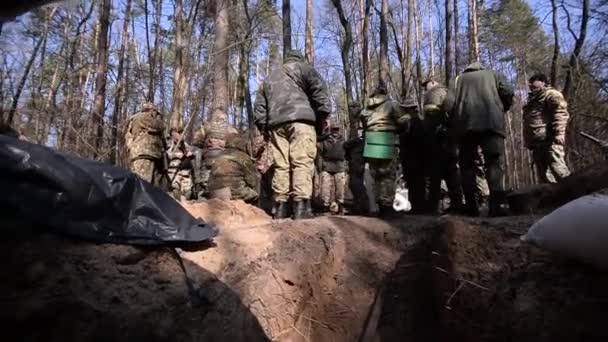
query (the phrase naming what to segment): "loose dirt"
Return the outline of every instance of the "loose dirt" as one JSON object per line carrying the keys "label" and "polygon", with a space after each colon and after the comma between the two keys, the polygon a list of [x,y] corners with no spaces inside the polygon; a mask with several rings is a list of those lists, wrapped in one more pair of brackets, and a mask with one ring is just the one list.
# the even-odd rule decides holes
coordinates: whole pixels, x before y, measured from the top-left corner
{"label": "loose dirt", "polygon": [[170,341],[565,341],[605,341],[608,337],[604,330],[607,276],[584,265],[567,261],[519,243],[519,237],[539,217],[525,216],[486,220],[470,220],[454,217],[409,216],[389,221],[363,217],[322,217],[294,222],[290,220],[272,221],[263,211],[240,202],[214,200],[203,203],[184,203],[190,212],[216,225],[220,233],[212,245],[200,250],[147,249],[107,244],[94,244],[65,238],[11,222],[2,222],[4,237],[0,243],[0,258],[5,261],[5,270],[0,278],[3,308],[0,319],[8,334],[14,333],[23,341]]}

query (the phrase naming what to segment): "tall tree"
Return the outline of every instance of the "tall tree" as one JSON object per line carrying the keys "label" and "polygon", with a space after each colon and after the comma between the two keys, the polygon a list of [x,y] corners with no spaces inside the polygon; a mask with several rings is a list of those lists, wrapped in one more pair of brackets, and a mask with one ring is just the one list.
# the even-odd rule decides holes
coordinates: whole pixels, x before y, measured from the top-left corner
{"label": "tall tree", "polygon": [[418,0],[413,0],[414,23],[415,31],[416,55],[416,79],[417,99],[420,108],[422,105],[422,91],[421,87],[422,73],[422,69],[421,52],[420,54],[421,46],[420,23],[420,17],[418,9]]}
{"label": "tall tree", "polygon": [[92,121],[95,132],[93,158],[99,158],[103,141],[103,127],[105,108],[105,101],[108,64],[108,32],[110,24],[110,16],[112,0],[101,0],[99,4],[99,30],[97,35],[96,66],[95,93],[95,97],[92,116]]}
{"label": "tall tree", "polygon": [[[39,51],[43,41],[43,37],[37,37],[33,39],[35,39],[34,48],[26,65],[19,83],[16,89],[8,115],[6,122],[9,124],[13,123],[16,112],[20,98],[27,81],[30,71]],[[35,36],[39,36],[39,33],[36,33]]]}
{"label": "tall tree", "polygon": [[174,14],[175,32],[175,62],[173,82],[173,91],[171,113],[170,124],[171,128],[176,129],[181,125],[181,121],[184,110],[184,104],[187,87],[187,79],[186,74],[187,70],[188,48],[186,33],[187,35],[184,11],[183,0],[175,0]]}
{"label": "tall tree", "polygon": [[292,36],[291,33],[291,11],[290,0],[283,0],[282,6],[283,24],[283,55],[285,59],[285,57],[292,46],[291,41]]}
{"label": "tall tree", "polygon": [[469,41],[469,62],[471,63],[479,60],[479,42],[478,23],[477,4],[477,0],[468,0],[468,19]]}
{"label": "tall tree", "polygon": [[228,80],[229,51],[228,42],[230,26],[229,21],[229,0],[215,0],[215,37],[213,53],[213,91],[214,95],[211,107],[211,116],[210,120],[213,126],[225,129],[227,124],[227,111],[230,99]]}
{"label": "tall tree", "polygon": [[429,29],[428,27],[429,35],[428,34],[429,42],[429,77],[434,78],[435,62],[434,57],[435,59],[434,44],[433,20],[433,16],[432,5],[431,0],[427,0],[427,7],[428,21]]}
{"label": "tall tree", "polygon": [[[402,78],[402,90],[401,97],[403,101],[407,100],[409,93],[409,84],[411,76],[412,64],[411,60],[413,51],[414,16],[415,6],[415,0],[407,0],[407,10],[408,14],[407,19],[407,23],[405,51],[405,57],[404,66],[402,66],[403,71]],[[405,21],[405,18],[401,19]]]}
{"label": "tall tree", "polygon": [[[582,51],[583,46],[585,42],[589,17],[589,0],[583,0],[582,6],[581,21],[581,25],[579,34],[575,41],[575,45],[572,53],[570,57],[564,88],[564,94],[567,99],[571,97],[574,92],[573,79],[573,74],[578,68],[579,61],[579,57]],[[570,22],[569,15],[567,12],[568,16],[568,27],[570,30]]]}
{"label": "tall tree", "polygon": [[114,104],[114,111],[112,117],[111,144],[113,149],[110,155],[110,162],[115,165],[119,157],[121,145],[119,143],[118,136],[120,120],[122,115],[126,98],[124,94],[126,87],[127,81],[124,73],[125,65],[128,61],[129,23],[130,23],[131,15],[132,0],[126,0],[120,46],[116,80],[117,87]]}
{"label": "tall tree", "polygon": [[454,50],[454,41],[452,33],[454,24],[454,0],[446,0],[445,3],[445,29],[446,27],[445,40],[445,81],[447,85],[453,76],[454,66],[453,62]]}
{"label": "tall tree", "polygon": [[455,50],[454,58],[455,74],[459,73],[460,63],[460,54],[457,52],[459,48],[459,40],[460,28],[459,5],[459,0],[453,0],[454,18],[454,52]]}
{"label": "tall tree", "polygon": [[556,0],[551,0],[552,10],[552,24],[554,39],[554,47],[551,65],[551,69],[550,74],[551,79],[550,81],[552,86],[555,87],[557,86],[557,66],[559,58],[560,50],[560,41],[558,23],[558,17]]}
{"label": "tall tree", "polygon": [[382,0],[381,10],[380,27],[380,52],[379,81],[384,84],[387,84],[388,80],[389,67],[388,58],[388,0]]}
{"label": "tall tree", "polygon": [[[353,38],[351,25],[346,17],[341,0],[331,0],[334,6],[338,15],[343,30],[344,35],[341,46],[341,56],[345,81],[345,92],[347,105],[349,105],[353,102],[352,93],[353,95],[350,61],[350,54]],[[350,133],[351,138],[356,134],[357,126],[357,121],[353,119],[353,113],[349,113]]]}
{"label": "tall tree", "polygon": [[369,38],[368,34],[369,28],[369,20],[371,8],[373,0],[359,0],[359,8],[361,19],[361,30],[360,34],[362,43],[361,48],[362,81],[362,95],[363,101],[366,101],[367,97],[369,93],[370,84],[369,77],[370,79],[369,60]]}
{"label": "tall tree", "polygon": [[306,7],[306,31],[305,44],[306,58],[309,64],[314,64],[314,50],[313,27],[313,0],[307,0]]}

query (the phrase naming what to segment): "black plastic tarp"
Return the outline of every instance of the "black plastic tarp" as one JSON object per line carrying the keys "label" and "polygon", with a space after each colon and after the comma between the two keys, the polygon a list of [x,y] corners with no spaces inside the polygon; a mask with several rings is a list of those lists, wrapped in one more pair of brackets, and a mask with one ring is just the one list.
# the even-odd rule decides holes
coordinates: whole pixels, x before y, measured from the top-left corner
{"label": "black plastic tarp", "polygon": [[56,232],[95,241],[144,245],[173,245],[200,243],[216,236],[216,230],[201,220],[195,218],[170,196],[127,170],[104,163],[81,158],[42,146],[0,135],[0,211],[5,215],[46,227]]}

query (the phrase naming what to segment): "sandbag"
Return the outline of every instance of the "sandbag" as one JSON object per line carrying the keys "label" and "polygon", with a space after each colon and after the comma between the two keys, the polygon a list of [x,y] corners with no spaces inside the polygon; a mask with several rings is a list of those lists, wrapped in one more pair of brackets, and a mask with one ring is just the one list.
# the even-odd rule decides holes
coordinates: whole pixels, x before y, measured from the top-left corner
{"label": "sandbag", "polygon": [[212,238],[218,233],[213,227],[189,214],[184,208],[166,193],[127,170],[105,163],[84,159],[43,146],[22,141],[0,134],[0,188],[4,189],[0,200],[0,210],[2,217],[80,238],[102,242],[148,245],[166,245],[197,244]]}
{"label": "sandbag", "polygon": [[522,236],[522,241],[528,242],[550,251],[569,257],[575,258],[592,264],[603,269],[608,269],[608,220],[608,196],[603,194],[592,194],[577,199],[568,203],[552,212],[533,225],[526,235]]}

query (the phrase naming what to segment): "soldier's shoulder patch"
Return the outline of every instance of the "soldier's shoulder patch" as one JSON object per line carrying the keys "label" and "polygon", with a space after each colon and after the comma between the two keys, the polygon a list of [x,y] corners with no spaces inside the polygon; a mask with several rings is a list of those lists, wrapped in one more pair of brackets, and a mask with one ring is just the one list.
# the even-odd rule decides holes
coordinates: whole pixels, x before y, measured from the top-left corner
{"label": "soldier's shoulder patch", "polygon": [[545,91],[545,98],[563,99],[563,97],[562,93],[558,90],[553,88],[550,88]]}

